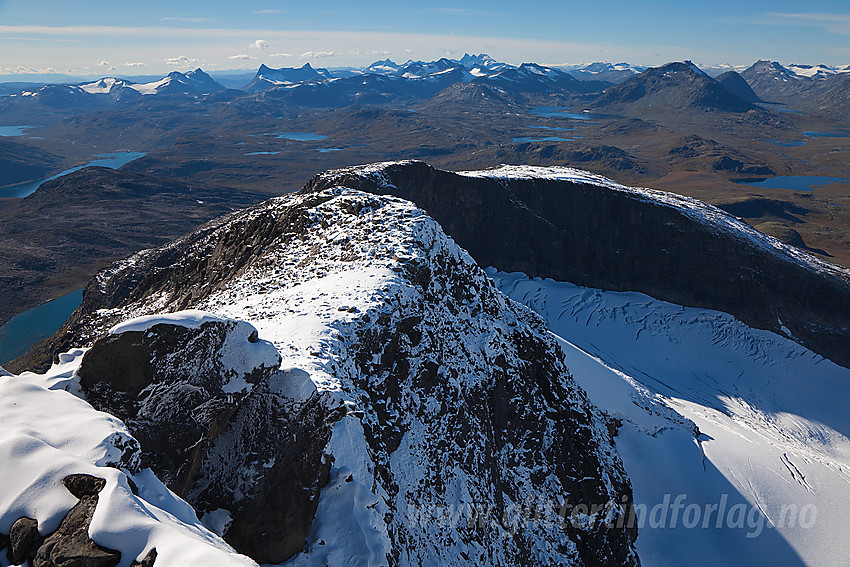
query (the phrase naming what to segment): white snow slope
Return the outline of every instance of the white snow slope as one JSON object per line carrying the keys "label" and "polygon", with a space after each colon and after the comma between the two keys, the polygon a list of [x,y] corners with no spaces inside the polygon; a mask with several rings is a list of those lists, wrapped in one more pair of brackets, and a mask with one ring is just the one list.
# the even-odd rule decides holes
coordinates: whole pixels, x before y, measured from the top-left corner
{"label": "white snow slope", "polygon": [[609,292],[488,269],[503,293],[541,314],[567,351],[567,365],[594,404],[623,421],[615,442],[633,485],[636,503],[646,505],[648,514],[638,535],[637,548],[644,566],[748,565],[846,567],[850,560],[850,371],[815,354],[786,337],[748,327],[726,313],[669,304],[639,293]]}

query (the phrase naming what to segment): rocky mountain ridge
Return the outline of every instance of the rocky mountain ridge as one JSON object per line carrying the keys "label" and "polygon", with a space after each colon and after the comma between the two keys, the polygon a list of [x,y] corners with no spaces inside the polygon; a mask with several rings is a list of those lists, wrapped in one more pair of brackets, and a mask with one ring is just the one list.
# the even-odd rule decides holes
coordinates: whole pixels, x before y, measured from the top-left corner
{"label": "rocky mountain ridge", "polygon": [[[558,347],[538,318],[504,298],[472,259],[442,231],[441,227],[411,203],[340,187],[274,200],[209,222],[202,229],[159,249],[143,252],[101,273],[86,290],[82,306],[47,347],[55,352],[67,345],[94,345],[77,374],[83,396],[126,419],[144,454],[155,450],[132,405],[114,390],[123,362],[139,359],[140,340],[149,353],[159,352],[155,345],[188,344],[166,329],[111,326],[130,317],[195,307],[251,322],[261,338],[271,339],[282,359],[280,376],[243,400],[230,420],[213,417],[216,434],[195,473],[194,487],[185,491],[185,472],[171,477],[164,463],[151,464],[173,490],[185,494],[226,541],[263,562],[279,562],[300,550],[295,540],[276,548],[270,542],[282,539],[278,530],[258,538],[238,511],[250,509],[244,487],[227,509],[209,495],[210,478],[244,479],[245,487],[262,487],[262,478],[277,478],[273,486],[325,486],[313,501],[315,518],[307,505],[289,513],[304,520],[310,530],[299,542],[304,550],[292,559],[297,566],[348,561],[358,565],[415,565],[437,560],[444,564],[638,565],[633,549],[635,531],[620,522],[630,489],[610,441],[606,419],[575,388]],[[248,432],[264,431],[270,403],[285,393],[289,400],[322,399],[318,423],[331,423],[329,442],[298,475],[276,475],[293,464],[285,451],[291,435],[260,435],[281,440],[285,447],[244,450]],[[152,394],[181,384],[156,376],[130,381]],[[172,353],[154,357],[160,367],[167,356],[175,360],[185,376],[194,359],[202,358]],[[578,503],[597,504],[595,513],[576,513],[559,520],[559,509]],[[148,396],[142,406],[166,417],[165,398]],[[193,418],[228,414],[189,411]],[[255,462],[240,462],[238,455],[259,455]]]}
{"label": "rocky mountain ridge", "polygon": [[380,194],[390,194],[413,201],[432,215],[481,265],[610,290],[639,291],[668,302],[727,311],[750,326],[782,332],[841,365],[850,365],[850,272],[758,232],[721,210],[693,199],[659,191],[624,187],[600,176],[568,168],[505,167],[488,171],[460,174],[437,170],[419,162],[399,162],[336,170],[316,176],[305,188],[306,192],[342,185]]}

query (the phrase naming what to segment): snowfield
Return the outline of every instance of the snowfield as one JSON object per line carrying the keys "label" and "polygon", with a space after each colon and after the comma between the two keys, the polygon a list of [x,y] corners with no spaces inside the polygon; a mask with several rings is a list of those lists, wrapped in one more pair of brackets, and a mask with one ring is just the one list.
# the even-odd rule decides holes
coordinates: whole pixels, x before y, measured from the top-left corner
{"label": "snowfield", "polygon": [[636,547],[644,565],[754,565],[846,567],[850,552],[850,422],[850,371],[805,349],[791,339],[746,326],[725,313],[670,304],[639,293],[609,292],[492,269],[487,271],[506,295],[538,312],[562,342],[570,370],[594,404],[623,421],[615,442],[634,487],[636,503],[646,505],[647,513]]}

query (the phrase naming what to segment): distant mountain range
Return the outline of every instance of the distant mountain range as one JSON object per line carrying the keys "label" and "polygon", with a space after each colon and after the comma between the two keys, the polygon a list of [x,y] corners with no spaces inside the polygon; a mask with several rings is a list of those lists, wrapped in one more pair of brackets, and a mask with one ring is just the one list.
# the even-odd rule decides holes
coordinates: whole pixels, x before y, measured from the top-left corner
{"label": "distant mountain range", "polygon": [[838,67],[795,65],[785,67],[776,62],[766,61],[759,61],[741,73],[741,74],[757,95],[765,101],[793,105],[797,108],[840,116],[850,116],[850,66]]}
{"label": "distant mountain range", "polygon": [[[450,86],[472,83],[486,88],[482,91],[454,88],[448,98],[461,93],[488,92],[500,97],[521,98],[543,93],[579,97],[593,107],[623,108],[628,105],[643,108],[691,107],[714,111],[745,112],[764,101],[786,103],[790,97],[798,97],[806,108],[840,113],[847,112],[850,68],[797,64],[785,67],[776,62],[760,61],[739,73],[729,66],[702,69],[688,60],[650,68],[624,63],[599,62],[581,65],[545,66],[533,63],[516,66],[497,61],[485,54],[465,55],[459,59],[442,58],[435,61],[409,61],[400,64],[386,58],[361,69],[330,70],[305,64],[301,67],[274,69],[262,64],[253,78],[240,89],[229,89],[200,69],[185,73],[173,72],[161,79],[143,83],[111,76],[87,83],[28,87],[0,98],[0,111],[24,116],[34,102],[44,109],[88,111],[110,104],[139,100],[150,95],[190,98],[213,96],[226,91],[225,97],[253,96],[274,104],[284,103],[315,108],[336,108],[357,104],[381,104],[398,101],[421,101],[433,97]],[[234,85],[232,76],[227,82]]]}
{"label": "distant mountain range", "polygon": [[227,89],[199,68],[188,73],[173,72],[161,79],[146,83],[137,83],[129,80],[112,77],[105,77],[93,82],[63,85],[48,85],[26,88],[16,93],[0,98],[0,111],[26,111],[27,107],[33,104],[49,108],[67,110],[93,110],[106,105],[136,100],[146,96],[155,95],[185,97],[201,97]]}

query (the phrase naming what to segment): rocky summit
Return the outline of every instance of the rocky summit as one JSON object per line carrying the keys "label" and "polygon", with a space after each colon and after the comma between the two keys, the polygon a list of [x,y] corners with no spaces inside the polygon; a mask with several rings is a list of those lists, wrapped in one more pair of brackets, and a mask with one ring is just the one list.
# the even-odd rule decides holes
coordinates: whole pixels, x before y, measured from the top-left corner
{"label": "rocky summit", "polygon": [[[638,565],[634,527],[625,522],[632,491],[610,437],[616,425],[592,405],[570,375],[563,352],[537,315],[503,296],[469,254],[448,237],[438,223],[409,201],[336,186],[267,202],[221,218],[168,245],[140,253],[101,272],[87,287],[83,304],[49,344],[52,349],[87,347],[61,386],[120,418],[138,442],[140,462],[194,507],[207,529],[259,563],[383,565],[460,564],[517,565]],[[155,563],[172,564],[161,548]]]}

